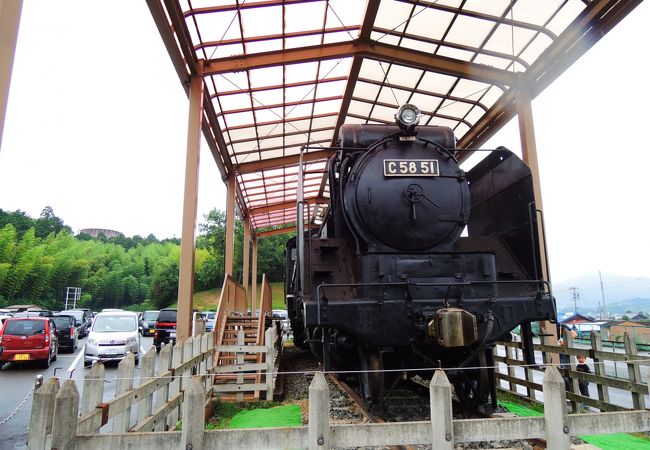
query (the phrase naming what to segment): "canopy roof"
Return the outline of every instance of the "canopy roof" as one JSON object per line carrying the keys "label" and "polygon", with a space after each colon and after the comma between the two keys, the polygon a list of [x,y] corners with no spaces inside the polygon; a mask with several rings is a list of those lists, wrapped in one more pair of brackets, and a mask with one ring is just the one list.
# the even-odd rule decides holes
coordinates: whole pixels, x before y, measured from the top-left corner
{"label": "canopy roof", "polygon": [[398,107],[408,102],[417,105],[423,113],[421,124],[449,125],[454,131],[460,148],[478,148],[516,113],[517,96],[523,91],[533,99],[642,0],[367,0],[196,0],[148,0],[149,7],[183,86],[188,90],[190,77],[203,76],[205,83],[203,132],[224,180],[236,176],[237,202],[242,217],[250,217],[252,229],[296,223],[295,207],[300,150],[305,145],[305,198],[311,205],[312,220],[319,214],[329,195],[325,165],[338,138],[339,127],[345,123],[392,123]]}

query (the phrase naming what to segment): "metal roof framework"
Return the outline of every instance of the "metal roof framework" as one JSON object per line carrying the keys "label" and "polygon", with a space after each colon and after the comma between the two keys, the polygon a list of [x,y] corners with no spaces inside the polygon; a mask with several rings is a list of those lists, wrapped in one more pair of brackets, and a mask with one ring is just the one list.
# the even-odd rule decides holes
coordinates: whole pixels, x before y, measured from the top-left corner
{"label": "metal roof framework", "polygon": [[[305,196],[314,214],[329,196],[325,165],[338,138],[339,127],[344,123],[392,123],[396,108],[407,102],[416,104],[423,112],[422,124],[450,125],[458,139],[458,149],[477,148],[517,113],[517,104],[523,92],[529,100],[536,96],[634,8],[642,0],[383,0],[146,0],[180,80],[189,95],[191,78],[201,77],[204,83],[201,128],[224,181],[236,176],[236,203],[242,217],[247,218],[253,231],[295,223],[296,191],[300,150],[305,145]],[[465,151],[457,156],[462,160],[470,154]]]}
{"label": "metal roof framework", "polygon": [[[257,238],[295,229],[298,186],[302,186],[306,204],[304,221],[316,222],[324,213],[329,195],[327,162],[337,141],[340,126],[345,123],[391,124],[400,105],[414,102],[423,113],[421,123],[451,126],[457,138],[457,158],[462,162],[514,116],[518,115],[523,158],[531,168],[537,208],[543,209],[530,102],[643,0],[181,0],[146,0],[150,10],[189,101],[189,113],[178,299],[178,338],[189,337],[191,330],[194,250],[200,135],[204,136],[227,187],[225,271],[232,274],[235,204],[244,222],[243,287],[249,289],[249,244],[252,231],[253,275],[256,281]],[[253,282],[251,311],[255,311],[257,283]],[[298,178],[301,158],[304,178],[300,184]],[[552,334],[555,328],[544,326]]]}

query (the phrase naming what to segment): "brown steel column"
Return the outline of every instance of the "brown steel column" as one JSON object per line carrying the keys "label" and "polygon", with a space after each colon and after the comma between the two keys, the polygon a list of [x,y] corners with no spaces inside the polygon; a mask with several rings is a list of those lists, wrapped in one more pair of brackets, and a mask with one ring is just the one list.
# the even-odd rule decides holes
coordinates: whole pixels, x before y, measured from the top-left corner
{"label": "brown steel column", "polygon": [[22,0],[0,0],[0,148],[1,148],[4,125],[10,87],[12,70],[20,21],[22,5]]}
{"label": "brown steel column", "polygon": [[192,78],[190,87],[188,129],[186,161],[183,213],[182,235],[181,240],[178,299],[177,339],[181,340],[191,336],[192,326],[192,321],[195,251],[195,233],[197,210],[199,162],[204,83],[201,75]]}
{"label": "brown steel column", "polygon": [[236,184],[236,178],[234,174],[230,174],[228,179],[227,186],[226,220],[225,254],[224,258],[225,262],[225,273],[232,276],[233,272],[234,246],[234,228],[235,206]]}
{"label": "brown steel column", "polygon": [[[542,195],[536,144],[532,111],[531,98],[528,91],[522,90],[518,93],[517,102],[517,110],[523,160],[527,163],[531,171],[536,208],[543,211]],[[542,271],[543,278],[550,283],[550,274],[545,264],[546,259],[545,242],[541,226],[538,226],[538,236],[540,244],[540,251]],[[550,334],[551,342],[556,343],[557,341],[556,326],[548,322],[539,322],[545,334]]]}
{"label": "brown steel column", "polygon": [[258,240],[257,236],[253,236],[252,243],[252,284],[251,307],[252,315],[256,315],[255,311],[257,302],[257,281],[258,277],[257,272],[257,266],[258,244]]}
{"label": "brown steel column", "polygon": [[250,216],[244,219],[243,257],[243,265],[242,263],[243,276],[242,280],[243,282],[243,286],[246,291],[247,297],[249,292],[249,271],[250,267],[249,263],[250,257],[250,243],[251,239],[250,226]]}

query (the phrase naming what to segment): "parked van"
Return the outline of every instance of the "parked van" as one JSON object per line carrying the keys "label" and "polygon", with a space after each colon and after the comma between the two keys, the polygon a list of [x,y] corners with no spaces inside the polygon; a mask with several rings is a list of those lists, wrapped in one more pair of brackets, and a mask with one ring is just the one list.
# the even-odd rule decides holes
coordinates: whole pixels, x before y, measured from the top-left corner
{"label": "parked van", "polygon": [[84,366],[87,367],[91,365],[93,361],[120,361],[126,356],[127,352],[134,353],[136,364],[139,360],[140,339],[137,313],[133,312],[122,311],[120,312],[100,312],[95,318],[85,346],[84,361]]}

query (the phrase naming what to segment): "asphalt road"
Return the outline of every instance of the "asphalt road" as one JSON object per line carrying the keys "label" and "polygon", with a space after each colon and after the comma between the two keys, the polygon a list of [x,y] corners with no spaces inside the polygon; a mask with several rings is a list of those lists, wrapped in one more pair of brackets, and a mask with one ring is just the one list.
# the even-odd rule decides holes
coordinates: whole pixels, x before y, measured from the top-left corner
{"label": "asphalt road", "polygon": [[[43,369],[34,364],[27,364],[17,365],[13,363],[5,364],[0,368],[0,423],[12,414],[25,398],[28,398],[13,417],[0,426],[0,450],[19,449],[25,449],[30,419],[32,399],[32,389],[37,375],[42,375],[45,381],[56,375],[60,380],[61,386],[66,379],[71,378],[77,380],[77,387],[81,395],[83,388],[83,380],[86,370],[83,366],[83,351],[86,338],[79,341],[78,348],[74,353],[59,353],[57,361],[53,362],[48,369]],[[104,390],[104,399],[107,400],[115,396],[115,382],[111,381],[117,374],[117,363],[112,363],[106,366],[106,382]],[[141,337],[141,355],[152,346],[153,337]],[[138,385],[138,366],[136,366],[136,380],[133,384]]]}

